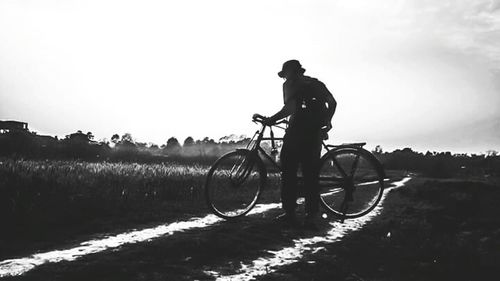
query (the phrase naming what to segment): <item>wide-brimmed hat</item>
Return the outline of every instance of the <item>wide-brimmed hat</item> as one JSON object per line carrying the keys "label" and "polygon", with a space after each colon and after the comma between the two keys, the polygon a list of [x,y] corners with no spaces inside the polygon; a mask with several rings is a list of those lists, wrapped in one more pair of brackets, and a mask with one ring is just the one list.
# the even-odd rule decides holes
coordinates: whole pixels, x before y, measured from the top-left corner
{"label": "wide-brimmed hat", "polygon": [[298,60],[288,60],[283,64],[282,69],[278,74],[279,77],[284,78],[286,73],[290,71],[299,72],[305,72],[305,69],[303,68]]}

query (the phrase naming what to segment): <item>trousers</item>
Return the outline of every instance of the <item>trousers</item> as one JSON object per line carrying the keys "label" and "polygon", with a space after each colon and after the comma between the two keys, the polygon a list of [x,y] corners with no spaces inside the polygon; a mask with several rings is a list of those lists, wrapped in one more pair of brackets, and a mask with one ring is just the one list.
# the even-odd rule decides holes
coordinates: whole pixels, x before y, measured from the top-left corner
{"label": "trousers", "polygon": [[322,143],[320,129],[310,129],[290,128],[286,131],[280,156],[282,168],[282,183],[281,192],[282,208],[288,213],[294,212],[297,206],[298,188],[299,188],[297,174],[300,165],[303,177],[303,193],[306,201],[305,210],[308,214],[316,214],[319,210],[319,186],[318,182],[320,158]]}

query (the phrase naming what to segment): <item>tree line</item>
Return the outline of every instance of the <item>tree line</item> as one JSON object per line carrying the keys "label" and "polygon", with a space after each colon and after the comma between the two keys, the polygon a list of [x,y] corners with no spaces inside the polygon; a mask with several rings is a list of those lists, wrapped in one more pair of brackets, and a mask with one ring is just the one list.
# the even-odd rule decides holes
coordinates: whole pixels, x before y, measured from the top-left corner
{"label": "tree line", "polygon": [[450,152],[434,152],[428,151],[425,153],[413,151],[411,148],[397,149],[391,152],[383,152],[379,145],[372,152],[383,164],[386,169],[391,169],[404,170],[418,172],[431,177],[445,178],[455,176],[461,176],[469,178],[474,177],[496,177],[500,176],[500,157],[497,151],[493,150],[486,151],[486,154],[453,154]]}
{"label": "tree line", "polygon": [[[198,140],[188,136],[182,143],[175,137],[171,137],[162,145],[150,143],[138,142],[128,133],[121,135],[115,134],[111,136],[110,141],[105,140],[95,141],[92,133],[79,131],[61,138],[46,136],[39,136],[34,132],[16,131],[0,134],[0,157],[38,159],[73,159],[89,161],[106,161],[139,162],[143,163],[172,161],[180,163],[193,164],[193,163],[210,164],[223,154],[235,149],[247,146],[251,140],[249,137],[232,135],[221,138],[217,141],[208,137]],[[386,169],[402,169],[410,171],[420,172],[433,177],[448,177],[456,175],[473,176],[496,176],[500,175],[500,158],[497,151],[491,150],[479,155],[455,154],[448,152],[429,152],[423,153],[414,151],[410,148],[398,149],[391,152],[385,152],[378,145],[372,152],[383,164]],[[268,143],[263,143],[265,150]]]}
{"label": "tree line", "polygon": [[237,136],[233,135],[222,137],[217,141],[207,137],[197,141],[192,137],[187,137],[181,144],[177,138],[171,136],[164,144],[160,145],[136,141],[129,132],[122,135],[115,134],[108,140],[94,141],[94,135],[90,132],[85,133],[80,131],[67,135],[61,139],[49,136],[40,136],[35,132],[13,131],[0,134],[0,156],[14,158],[43,159],[78,159],[90,161],[114,161],[159,162],[167,160],[186,161],[193,160],[209,161],[237,147],[245,146],[249,143],[250,139],[244,136]]}

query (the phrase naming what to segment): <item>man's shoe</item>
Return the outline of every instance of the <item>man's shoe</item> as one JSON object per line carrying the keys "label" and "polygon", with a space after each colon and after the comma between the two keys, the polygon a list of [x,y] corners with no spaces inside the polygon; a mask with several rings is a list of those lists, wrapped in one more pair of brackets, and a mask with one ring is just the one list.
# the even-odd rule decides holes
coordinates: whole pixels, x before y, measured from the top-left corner
{"label": "man's shoe", "polygon": [[277,221],[283,225],[291,227],[297,227],[300,225],[295,214],[296,213],[284,213],[276,217],[276,221]]}

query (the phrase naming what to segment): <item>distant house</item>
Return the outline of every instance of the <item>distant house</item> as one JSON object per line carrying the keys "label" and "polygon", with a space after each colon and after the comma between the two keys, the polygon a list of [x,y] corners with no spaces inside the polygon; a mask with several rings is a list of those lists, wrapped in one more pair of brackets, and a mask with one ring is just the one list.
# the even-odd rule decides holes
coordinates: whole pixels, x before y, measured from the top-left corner
{"label": "distant house", "polygon": [[14,121],[8,120],[6,121],[0,121],[0,134],[6,133],[9,132],[21,131],[26,132],[28,131],[28,123],[18,121]]}

